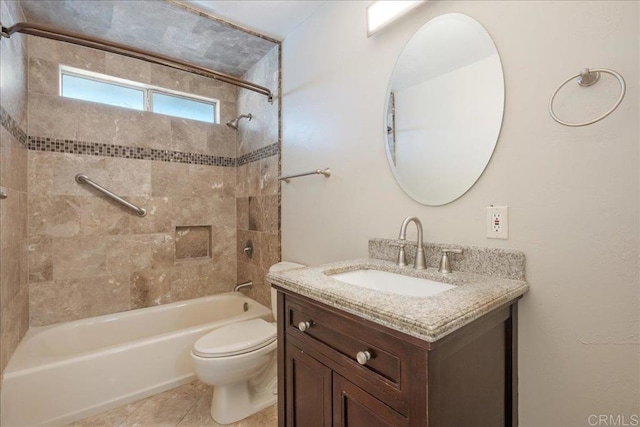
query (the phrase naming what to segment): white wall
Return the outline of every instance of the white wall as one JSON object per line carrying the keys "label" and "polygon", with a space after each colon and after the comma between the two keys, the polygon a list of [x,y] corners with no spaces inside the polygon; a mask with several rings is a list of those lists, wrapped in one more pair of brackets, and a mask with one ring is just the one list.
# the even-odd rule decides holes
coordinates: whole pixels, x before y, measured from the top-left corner
{"label": "white wall", "polygon": [[[589,414],[638,414],[639,390],[639,178],[639,2],[624,1],[521,2],[517,1],[429,2],[374,37],[367,39],[364,19],[367,2],[329,2],[285,40],[283,54],[283,174],[331,166],[333,176],[300,178],[282,186],[282,231],[283,259],[312,264],[366,256],[369,237],[395,237],[403,217],[416,214],[424,221],[426,240],[521,249],[527,254],[527,278],[532,288],[520,304],[520,413],[522,426],[587,426]],[[501,135],[490,165],[473,189],[457,201],[442,207],[424,207],[409,199],[396,184],[388,166],[384,149],[382,124],[387,83],[397,57],[406,41],[426,20],[447,12],[461,12],[476,18],[493,37],[502,58],[506,82],[506,107]],[[558,84],[584,67],[611,67],[625,76],[629,91],[620,108],[604,121],[584,128],[566,128],[550,120],[546,103]],[[485,207],[492,203],[510,205],[510,240],[504,241],[485,239]],[[577,106],[585,111],[605,109],[606,94]],[[603,77],[603,88],[612,83]]]}

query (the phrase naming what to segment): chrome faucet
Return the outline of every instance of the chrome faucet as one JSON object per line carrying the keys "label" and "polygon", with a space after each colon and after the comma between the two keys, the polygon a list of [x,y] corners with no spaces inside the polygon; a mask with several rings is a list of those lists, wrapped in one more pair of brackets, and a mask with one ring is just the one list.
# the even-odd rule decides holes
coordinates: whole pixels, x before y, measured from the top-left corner
{"label": "chrome faucet", "polygon": [[399,266],[407,266],[404,246],[406,246],[406,232],[409,222],[415,222],[417,229],[417,247],[414,268],[421,270],[426,269],[426,263],[425,254],[423,246],[423,228],[420,220],[416,216],[412,217],[407,217],[402,223],[399,235],[400,243],[395,243],[392,245],[400,247],[397,264]]}

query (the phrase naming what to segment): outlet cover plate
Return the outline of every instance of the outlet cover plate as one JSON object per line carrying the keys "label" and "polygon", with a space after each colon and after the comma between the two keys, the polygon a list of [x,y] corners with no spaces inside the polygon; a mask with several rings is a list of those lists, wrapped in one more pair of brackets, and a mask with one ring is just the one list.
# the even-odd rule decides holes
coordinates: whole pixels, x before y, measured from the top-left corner
{"label": "outlet cover plate", "polygon": [[500,239],[508,239],[508,206],[489,206],[487,209],[487,238]]}

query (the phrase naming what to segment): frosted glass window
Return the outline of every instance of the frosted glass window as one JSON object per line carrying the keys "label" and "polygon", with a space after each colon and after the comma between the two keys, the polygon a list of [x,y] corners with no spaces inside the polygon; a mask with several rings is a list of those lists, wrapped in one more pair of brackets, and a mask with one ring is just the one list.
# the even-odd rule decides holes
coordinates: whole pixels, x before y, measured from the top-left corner
{"label": "frosted glass window", "polygon": [[211,103],[183,97],[170,95],[164,93],[152,92],[152,112],[163,114],[211,123],[215,123],[215,105]]}
{"label": "frosted glass window", "polygon": [[144,90],[86,78],[67,74],[62,74],[62,97],[71,98],[138,110],[144,110],[145,102],[145,95]]}

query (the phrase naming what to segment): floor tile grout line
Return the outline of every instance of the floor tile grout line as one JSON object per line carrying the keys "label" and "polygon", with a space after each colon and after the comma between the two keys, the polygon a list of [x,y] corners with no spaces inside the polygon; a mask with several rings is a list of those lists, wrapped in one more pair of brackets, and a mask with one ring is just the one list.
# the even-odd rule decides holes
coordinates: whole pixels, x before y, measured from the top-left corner
{"label": "floor tile grout line", "polygon": [[187,416],[188,415],[195,410],[198,405],[198,404],[206,395],[208,391],[208,387],[207,387],[201,396],[196,399],[194,403],[191,407],[183,416],[174,427],[178,427]]}

